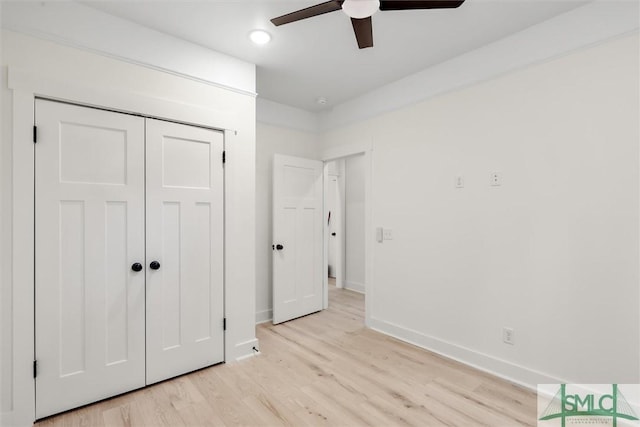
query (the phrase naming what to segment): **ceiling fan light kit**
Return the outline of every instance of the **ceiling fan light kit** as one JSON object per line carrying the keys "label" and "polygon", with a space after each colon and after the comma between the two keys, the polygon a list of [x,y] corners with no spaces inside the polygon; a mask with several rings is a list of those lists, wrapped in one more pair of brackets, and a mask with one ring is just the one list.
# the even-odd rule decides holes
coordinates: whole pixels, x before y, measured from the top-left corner
{"label": "ceiling fan light kit", "polygon": [[352,18],[359,19],[367,18],[371,16],[379,9],[380,5],[380,0],[345,0],[342,6],[342,11],[348,16]]}
{"label": "ceiling fan light kit", "polygon": [[440,9],[458,8],[465,0],[331,0],[271,19],[272,23],[276,26],[282,25],[340,10],[350,17],[358,45],[360,49],[373,47],[373,34],[371,17],[378,9],[382,11],[397,10]]}

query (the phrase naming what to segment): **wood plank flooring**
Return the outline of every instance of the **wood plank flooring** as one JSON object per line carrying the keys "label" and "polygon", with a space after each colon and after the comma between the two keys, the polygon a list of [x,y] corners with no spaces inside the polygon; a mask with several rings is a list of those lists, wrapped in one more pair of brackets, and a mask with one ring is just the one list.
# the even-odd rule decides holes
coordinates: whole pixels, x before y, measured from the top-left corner
{"label": "wood plank flooring", "polygon": [[536,426],[536,397],[534,393],[492,376],[365,328],[364,328],[364,295],[331,286],[330,309],[279,325],[264,324],[257,327],[261,354],[245,361],[216,366],[37,422],[36,427],[71,426],[354,426]]}

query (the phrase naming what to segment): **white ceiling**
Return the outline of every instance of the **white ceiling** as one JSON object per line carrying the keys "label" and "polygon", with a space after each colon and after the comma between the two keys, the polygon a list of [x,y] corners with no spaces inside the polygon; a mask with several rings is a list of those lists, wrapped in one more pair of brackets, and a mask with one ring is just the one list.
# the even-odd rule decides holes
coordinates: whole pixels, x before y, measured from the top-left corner
{"label": "white ceiling", "polygon": [[[257,90],[261,97],[311,111],[318,111],[336,105],[381,86],[502,38],[584,4],[586,0],[468,0],[458,9],[377,12],[373,17],[375,47],[359,51],[348,16],[339,11],[278,27],[269,23],[271,18],[321,2],[305,0],[221,0],[198,1],[181,0],[161,1],[92,1],[82,3],[108,13],[235,57],[257,64]],[[268,46],[255,46],[248,40],[248,33],[255,28],[267,29],[274,38]],[[325,106],[317,105],[316,99],[322,96],[329,100]]]}

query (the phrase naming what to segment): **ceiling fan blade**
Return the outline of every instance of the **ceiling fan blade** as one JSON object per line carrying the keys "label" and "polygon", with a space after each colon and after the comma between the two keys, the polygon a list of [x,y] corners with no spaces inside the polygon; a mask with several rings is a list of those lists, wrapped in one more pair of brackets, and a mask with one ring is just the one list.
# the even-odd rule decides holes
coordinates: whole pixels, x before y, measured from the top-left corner
{"label": "ceiling fan blade", "polygon": [[309,18],[323,14],[336,11],[341,9],[344,0],[332,0],[303,9],[278,17],[271,19],[271,22],[276,26],[278,26],[289,23]]}
{"label": "ceiling fan blade", "polygon": [[352,24],[359,48],[361,49],[371,47],[373,47],[373,42],[372,21],[371,17],[361,19],[351,18]]}
{"label": "ceiling fan blade", "polygon": [[465,0],[380,0],[380,10],[384,11],[389,10],[400,10],[423,9],[432,9],[455,8],[459,7]]}

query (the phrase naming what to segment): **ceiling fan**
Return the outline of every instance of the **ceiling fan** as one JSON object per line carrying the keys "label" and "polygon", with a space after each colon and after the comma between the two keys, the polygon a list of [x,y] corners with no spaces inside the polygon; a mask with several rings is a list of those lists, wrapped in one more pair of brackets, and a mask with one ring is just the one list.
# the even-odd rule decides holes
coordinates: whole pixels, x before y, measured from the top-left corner
{"label": "ceiling fan", "polygon": [[436,9],[457,8],[466,0],[332,0],[271,19],[272,23],[277,26],[340,10],[344,12],[350,17],[359,48],[373,47],[373,34],[371,17],[378,9],[382,11],[395,10]]}

